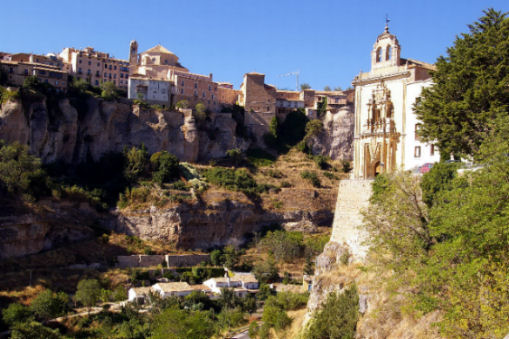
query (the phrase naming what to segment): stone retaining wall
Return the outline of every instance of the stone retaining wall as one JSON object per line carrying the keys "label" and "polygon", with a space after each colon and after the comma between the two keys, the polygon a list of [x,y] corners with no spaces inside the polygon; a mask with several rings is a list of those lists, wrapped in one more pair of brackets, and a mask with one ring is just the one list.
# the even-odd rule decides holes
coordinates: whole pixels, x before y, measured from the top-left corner
{"label": "stone retaining wall", "polygon": [[202,262],[206,262],[210,259],[208,254],[191,254],[189,255],[141,255],[121,256],[117,256],[118,265],[117,266],[121,268],[134,267],[147,267],[156,266],[165,263],[167,267],[171,267],[192,266],[200,264]]}

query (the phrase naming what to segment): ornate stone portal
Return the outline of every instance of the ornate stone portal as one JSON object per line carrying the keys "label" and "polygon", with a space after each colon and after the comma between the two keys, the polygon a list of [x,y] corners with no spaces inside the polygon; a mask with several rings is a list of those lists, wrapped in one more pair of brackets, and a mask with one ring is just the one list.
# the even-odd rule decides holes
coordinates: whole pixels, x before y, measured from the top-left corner
{"label": "ornate stone portal", "polygon": [[364,125],[361,139],[370,138],[370,142],[364,144],[364,172],[366,178],[372,178],[379,174],[387,171],[390,172],[396,168],[396,157],[397,145],[401,134],[396,129],[396,125],[394,119],[394,106],[391,100],[391,93],[382,80],[373,91],[372,96],[367,105],[369,114],[367,120]]}

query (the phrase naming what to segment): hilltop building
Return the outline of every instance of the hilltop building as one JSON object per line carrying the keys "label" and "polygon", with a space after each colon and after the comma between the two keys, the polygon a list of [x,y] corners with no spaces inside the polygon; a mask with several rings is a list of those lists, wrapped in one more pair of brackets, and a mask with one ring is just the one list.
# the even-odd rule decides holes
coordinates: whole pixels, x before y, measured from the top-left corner
{"label": "hilltop building", "polygon": [[107,53],[96,51],[91,47],[87,47],[81,50],[73,48],[64,48],[59,56],[63,62],[63,70],[77,78],[85,80],[93,86],[99,86],[105,82],[111,82],[121,89],[127,90],[129,74],[129,61],[118,59],[112,57]]}
{"label": "hilltop building", "polygon": [[129,62],[130,74],[128,93],[128,99],[142,99],[152,103],[171,106],[182,100],[186,100],[192,108],[198,103],[203,103],[210,111],[219,111],[223,105],[234,105],[237,101],[238,93],[230,83],[214,82],[212,74],[204,75],[192,73],[180,64],[179,59],[175,54],[160,45],[138,54],[138,44],[134,40],[130,44]]}
{"label": "hilltop building", "polygon": [[274,86],[265,84],[265,75],[261,73],[251,72],[244,75],[243,82],[240,87],[239,100],[239,105],[243,106],[245,110],[245,125],[259,140],[268,131],[268,127],[273,117],[277,117],[282,122],[288,113],[296,109],[303,109],[308,117],[313,118],[317,118],[318,110],[320,103],[327,103],[325,110],[335,114],[341,109],[351,106],[352,98],[351,91],[318,91],[310,89],[299,91],[279,90]]}
{"label": "hilltop building", "polygon": [[64,91],[67,89],[67,76],[66,72],[62,70],[64,64],[54,55],[48,54],[47,56],[27,53],[19,53],[13,54],[5,53],[1,53],[0,58],[0,68],[6,72],[8,76],[8,82],[13,85],[22,86],[26,78],[30,76],[37,76],[41,82],[49,83],[54,86],[57,90]]}
{"label": "hilltop building", "polygon": [[429,72],[434,69],[433,65],[410,59],[400,58],[401,47],[395,35],[391,34],[387,25],[384,32],[378,36],[371,52],[371,71],[359,73],[352,82],[355,87],[354,167],[353,174],[354,178],[367,179],[373,178],[379,173],[390,172],[400,169],[411,169],[426,163],[439,161],[439,151],[433,144],[422,143],[417,134],[420,124],[413,110],[413,105],[419,97],[423,88],[432,85],[432,80]]}

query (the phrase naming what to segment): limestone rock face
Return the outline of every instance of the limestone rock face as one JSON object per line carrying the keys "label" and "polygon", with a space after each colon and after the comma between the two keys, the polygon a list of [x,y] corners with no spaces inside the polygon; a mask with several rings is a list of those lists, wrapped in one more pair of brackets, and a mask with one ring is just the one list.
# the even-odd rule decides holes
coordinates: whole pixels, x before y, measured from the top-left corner
{"label": "limestone rock face", "polygon": [[48,107],[45,100],[23,104],[19,101],[4,103],[0,110],[0,138],[8,142],[18,142],[29,146],[31,153],[41,158],[44,163],[59,160],[69,163],[83,161],[90,157],[96,161],[104,154],[111,151],[122,151],[124,147],[144,144],[151,153],[163,150],[173,153],[182,161],[194,161],[224,156],[227,150],[234,148],[248,149],[249,143],[235,135],[236,124],[230,114],[214,114],[205,132],[199,131],[191,110],[173,111],[145,109],[124,100],[110,102],[90,97],[85,104],[86,110],[78,112],[67,99],[60,100],[57,107]]}
{"label": "limestone rock face", "polygon": [[314,137],[310,140],[309,145],[313,153],[328,156],[335,160],[352,160],[353,154],[353,147],[352,149],[354,130],[354,113],[353,106],[345,106],[335,113],[327,112],[324,118],[323,123],[324,131],[318,135]]}
{"label": "limestone rock face", "polygon": [[[264,211],[240,194],[209,192],[204,202],[184,203],[169,208],[159,208],[153,207],[142,210],[118,210],[114,212],[117,221],[109,226],[117,232],[138,236],[143,239],[164,241],[174,243],[178,248],[195,249],[207,249],[217,246],[232,245],[237,246],[245,243],[247,235],[259,231],[262,227],[275,223],[280,223],[285,229],[309,232],[315,232],[317,225],[330,225],[331,215],[327,207],[318,211]],[[210,195],[214,195],[213,199]]]}
{"label": "limestone rock face", "polygon": [[88,226],[101,217],[93,210],[87,206],[75,204],[67,204],[64,202],[57,202],[56,201],[39,201],[36,209],[27,209],[21,214],[19,210],[11,213],[6,209],[2,209],[2,216],[0,216],[0,259],[15,257],[19,257],[35,253],[71,243],[86,240],[94,236],[93,230]]}

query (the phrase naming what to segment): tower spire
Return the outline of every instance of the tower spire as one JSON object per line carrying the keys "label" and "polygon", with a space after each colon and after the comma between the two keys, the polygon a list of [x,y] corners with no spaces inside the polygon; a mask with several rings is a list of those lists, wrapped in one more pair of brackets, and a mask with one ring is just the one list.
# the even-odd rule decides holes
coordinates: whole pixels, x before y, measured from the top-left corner
{"label": "tower spire", "polygon": [[389,29],[388,25],[390,21],[389,17],[388,19],[388,14],[386,14],[385,17],[385,33],[389,33]]}

